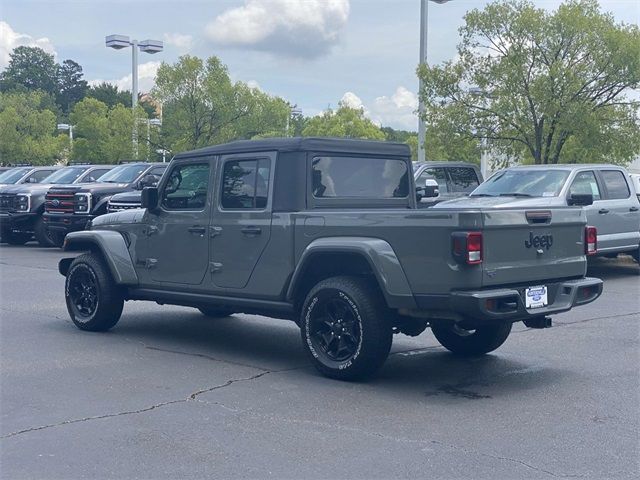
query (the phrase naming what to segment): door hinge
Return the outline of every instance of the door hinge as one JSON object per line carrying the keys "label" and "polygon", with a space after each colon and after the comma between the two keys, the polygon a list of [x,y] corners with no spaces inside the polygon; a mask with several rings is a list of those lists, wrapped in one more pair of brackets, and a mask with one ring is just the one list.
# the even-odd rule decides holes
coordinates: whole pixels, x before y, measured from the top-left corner
{"label": "door hinge", "polygon": [[147,258],[145,261],[145,268],[149,269],[153,269],[157,266],[158,260],[153,258]]}
{"label": "door hinge", "polygon": [[223,227],[216,226],[212,226],[210,230],[210,238],[213,238],[221,234],[223,229],[221,228]]}
{"label": "door hinge", "polygon": [[214,262],[210,262],[210,273],[213,274],[221,270],[222,270],[223,265],[222,263]]}
{"label": "door hinge", "polygon": [[143,231],[145,235],[149,237],[150,236],[154,234],[158,233],[158,227],[154,226],[149,226]]}

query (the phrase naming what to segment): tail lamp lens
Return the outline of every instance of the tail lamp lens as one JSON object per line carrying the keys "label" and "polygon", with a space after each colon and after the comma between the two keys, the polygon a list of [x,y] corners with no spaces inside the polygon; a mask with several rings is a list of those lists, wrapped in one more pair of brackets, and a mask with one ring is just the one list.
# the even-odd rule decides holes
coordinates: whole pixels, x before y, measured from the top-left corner
{"label": "tail lamp lens", "polygon": [[597,252],[597,231],[596,227],[588,226],[585,229],[585,253],[588,255],[595,255]]}
{"label": "tail lamp lens", "polygon": [[459,263],[463,263],[471,265],[482,263],[483,257],[483,238],[481,232],[456,232],[452,234],[452,252],[454,257]]}

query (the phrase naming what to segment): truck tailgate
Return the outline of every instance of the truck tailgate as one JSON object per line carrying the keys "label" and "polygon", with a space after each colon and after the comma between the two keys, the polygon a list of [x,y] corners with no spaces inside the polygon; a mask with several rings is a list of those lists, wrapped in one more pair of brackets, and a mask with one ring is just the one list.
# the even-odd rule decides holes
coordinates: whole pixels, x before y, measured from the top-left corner
{"label": "truck tailgate", "polygon": [[525,209],[519,210],[496,210],[483,212],[483,275],[482,286],[493,286],[564,278],[581,277],[586,274],[585,250],[584,241],[586,218],[582,208],[554,208],[546,210]]}

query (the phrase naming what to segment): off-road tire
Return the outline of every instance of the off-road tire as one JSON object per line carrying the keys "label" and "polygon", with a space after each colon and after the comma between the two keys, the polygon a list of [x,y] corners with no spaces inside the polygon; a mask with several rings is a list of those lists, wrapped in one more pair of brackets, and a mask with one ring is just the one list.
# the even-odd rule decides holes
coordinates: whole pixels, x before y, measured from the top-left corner
{"label": "off-road tire", "polygon": [[227,317],[235,313],[231,310],[222,308],[210,307],[198,307],[198,310],[204,315],[208,317],[215,318],[222,318]]}
{"label": "off-road tire", "polygon": [[20,246],[25,244],[31,240],[33,236],[31,233],[21,232],[14,232],[9,230],[5,230],[2,235],[2,241],[8,243],[9,245]]}
{"label": "off-road tire", "polygon": [[[389,321],[389,312],[378,289],[370,282],[364,278],[343,276],[329,278],[321,281],[310,290],[303,304],[300,315],[301,336],[304,348],[315,367],[324,375],[331,378],[343,380],[354,380],[363,379],[372,375],[381,367],[387,358],[392,344],[392,327]],[[342,328],[350,328],[349,333],[337,336],[332,331],[323,335],[330,335],[333,339],[326,344],[336,347],[335,342],[338,337],[338,354],[344,349],[349,358],[341,358],[337,355],[331,358],[329,350],[321,346],[319,342],[326,343],[326,337],[321,336],[318,324],[325,328],[328,323],[320,320],[326,317],[330,324],[328,305],[334,305],[330,308],[342,309],[342,313],[332,315],[339,318]],[[332,322],[337,325],[336,319]]]}
{"label": "off-road tire", "polygon": [[[94,331],[106,331],[115,326],[120,318],[123,309],[124,299],[120,288],[114,281],[110,272],[102,258],[92,253],[81,255],[73,260],[68,271],[65,284],[65,298],[68,312],[73,323],[81,330]],[[90,302],[80,298],[78,291],[82,290],[87,296],[96,295],[95,305],[93,308],[87,307]]]}
{"label": "off-road tire", "polygon": [[36,220],[34,227],[34,235],[38,243],[42,247],[51,247],[56,246],[53,240],[52,234],[46,229],[46,225],[43,220],[41,216]]}
{"label": "off-road tire", "polygon": [[508,322],[494,325],[484,326],[478,327],[474,330],[465,330],[452,324],[448,325],[436,325],[432,326],[432,332],[440,344],[453,353],[460,356],[479,356],[490,352],[501,346],[507,340],[512,328],[512,324]]}

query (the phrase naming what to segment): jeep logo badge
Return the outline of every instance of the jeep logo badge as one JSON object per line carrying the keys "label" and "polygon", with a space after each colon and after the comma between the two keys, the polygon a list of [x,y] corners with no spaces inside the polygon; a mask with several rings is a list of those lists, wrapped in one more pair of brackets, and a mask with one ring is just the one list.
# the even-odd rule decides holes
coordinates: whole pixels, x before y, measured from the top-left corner
{"label": "jeep logo badge", "polygon": [[524,242],[526,248],[546,248],[546,250],[549,250],[553,244],[553,235],[549,234],[543,235],[534,235],[533,232],[530,232],[529,239]]}

